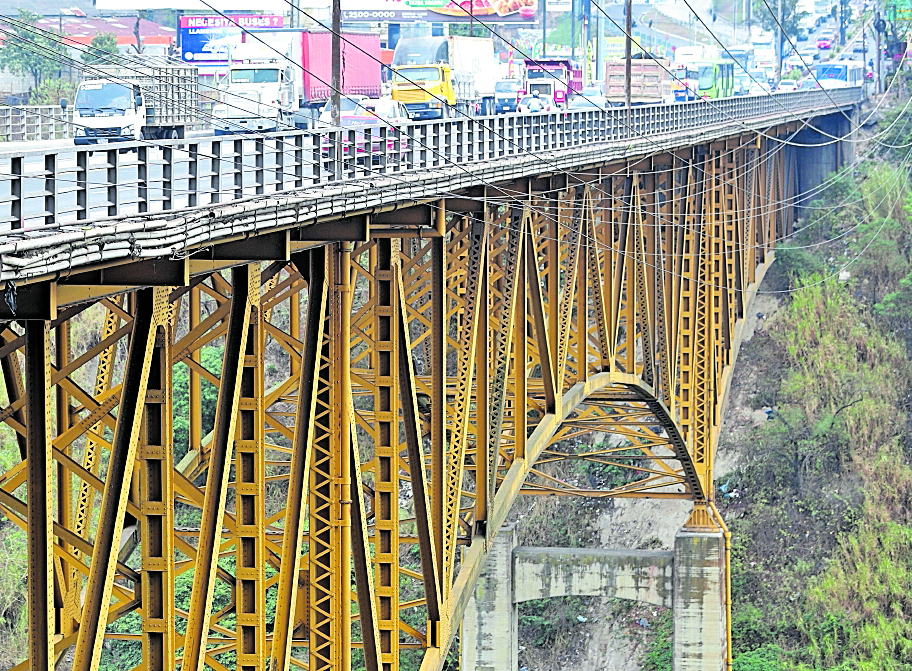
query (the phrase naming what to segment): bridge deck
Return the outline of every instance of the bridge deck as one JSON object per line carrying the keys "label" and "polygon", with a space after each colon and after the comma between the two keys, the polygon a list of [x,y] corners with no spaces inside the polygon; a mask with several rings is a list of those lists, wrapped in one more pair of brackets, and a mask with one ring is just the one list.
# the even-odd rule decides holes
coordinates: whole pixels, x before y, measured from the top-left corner
{"label": "bridge deck", "polygon": [[[214,139],[201,142],[162,141],[158,150],[137,142],[138,155],[128,165],[114,147],[101,152],[106,156],[93,166],[86,150],[76,152],[72,167],[62,169],[65,153],[0,153],[0,192],[11,194],[0,200],[0,230],[7,228],[0,246],[0,281],[48,279],[52,274],[65,274],[93,264],[188,255],[202,248],[230,240],[460,195],[472,187],[497,184],[616,160],[671,151],[818,116],[833,100],[844,110],[860,103],[861,89],[841,89],[633,108],[628,119],[626,110],[501,117],[421,123],[407,126],[396,141],[408,145],[394,164],[385,132],[379,146],[378,166],[359,164],[351,155],[324,159],[321,155],[340,134],[336,131],[308,132],[270,136],[270,140]],[[23,168],[32,162],[41,167],[31,172]],[[103,175],[96,185],[90,177],[96,172]],[[501,196],[512,196],[507,186]]]}

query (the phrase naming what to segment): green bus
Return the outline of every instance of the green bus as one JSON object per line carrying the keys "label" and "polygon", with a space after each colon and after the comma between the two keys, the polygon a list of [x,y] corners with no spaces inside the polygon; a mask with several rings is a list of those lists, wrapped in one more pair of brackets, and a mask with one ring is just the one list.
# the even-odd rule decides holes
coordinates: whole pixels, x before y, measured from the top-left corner
{"label": "green bus", "polygon": [[734,76],[735,62],[730,60],[703,61],[694,64],[698,71],[698,90],[701,98],[721,98],[734,96]]}

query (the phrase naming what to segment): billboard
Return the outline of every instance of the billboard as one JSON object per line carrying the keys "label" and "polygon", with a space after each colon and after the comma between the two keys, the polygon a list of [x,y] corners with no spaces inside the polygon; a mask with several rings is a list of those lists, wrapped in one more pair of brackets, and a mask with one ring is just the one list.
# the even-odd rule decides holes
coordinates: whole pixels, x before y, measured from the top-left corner
{"label": "billboard", "polygon": [[249,15],[233,15],[226,18],[218,15],[196,15],[180,17],[179,29],[181,50],[181,57],[185,62],[204,65],[227,64],[229,48],[240,44],[243,31],[249,29],[275,29],[284,27],[284,18],[280,15]]}
{"label": "billboard", "polygon": [[572,12],[572,0],[546,0],[543,4],[548,12]]}
{"label": "billboard", "polygon": [[288,2],[284,0],[263,0],[253,3],[249,0],[219,0],[215,2],[211,0],[95,0],[94,5],[95,9],[126,11],[136,10],[167,9],[212,12],[214,7],[223,12],[234,11],[270,11],[277,12],[288,11]]}
{"label": "billboard", "polygon": [[474,19],[486,23],[495,23],[534,24],[537,17],[539,0],[342,0],[342,21],[376,21],[403,22],[420,21],[449,23],[470,22]]}

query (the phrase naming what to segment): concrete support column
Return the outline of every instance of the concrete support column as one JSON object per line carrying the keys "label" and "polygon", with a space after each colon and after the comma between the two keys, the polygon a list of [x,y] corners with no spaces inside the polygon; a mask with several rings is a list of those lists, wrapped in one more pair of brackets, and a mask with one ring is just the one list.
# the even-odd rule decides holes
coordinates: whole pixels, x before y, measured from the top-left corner
{"label": "concrete support column", "polygon": [[483,571],[476,585],[475,594],[468,606],[463,617],[461,641],[462,668],[478,671],[516,671],[518,662],[518,649],[517,630],[518,626],[517,607],[513,602],[513,550],[517,544],[513,524],[502,528],[490,548]]}
{"label": "concrete support column", "polygon": [[690,530],[686,527],[676,534],[674,550],[675,573],[674,578],[674,671],[722,671],[726,668],[727,638],[725,596],[725,550],[723,534],[719,531]]}

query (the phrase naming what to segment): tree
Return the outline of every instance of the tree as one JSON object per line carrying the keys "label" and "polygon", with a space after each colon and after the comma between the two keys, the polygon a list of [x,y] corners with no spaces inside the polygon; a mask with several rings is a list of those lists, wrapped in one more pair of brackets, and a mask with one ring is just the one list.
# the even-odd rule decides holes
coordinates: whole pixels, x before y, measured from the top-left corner
{"label": "tree", "polygon": [[[808,13],[798,9],[799,0],[781,0],[782,12],[781,24],[786,36],[796,38],[798,33],[801,20],[808,16]],[[777,34],[779,29],[777,21],[778,4],[780,0],[754,0],[754,15],[764,29]]]}
{"label": "tree", "polygon": [[32,77],[36,89],[42,80],[60,69],[60,62],[66,58],[66,49],[61,36],[54,36],[47,31],[39,30],[35,26],[40,16],[27,10],[18,9],[18,18],[6,21],[4,45],[0,50],[0,66],[14,74]]}
{"label": "tree", "polygon": [[93,38],[88,48],[81,56],[83,62],[87,64],[94,64],[98,63],[105,64],[111,62],[111,56],[116,56],[119,52],[116,37],[113,33],[100,33]]}

